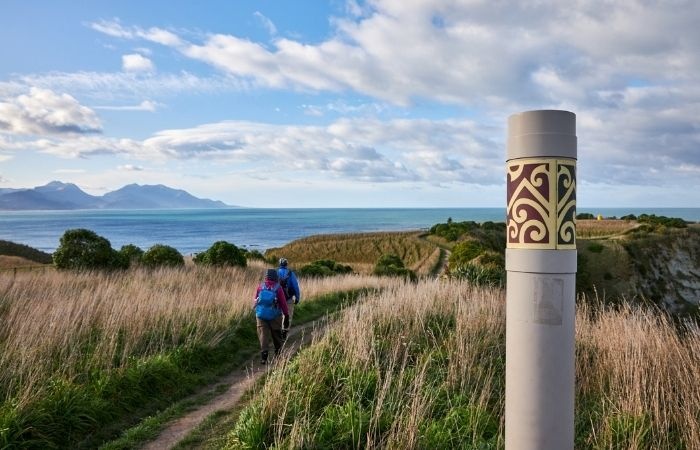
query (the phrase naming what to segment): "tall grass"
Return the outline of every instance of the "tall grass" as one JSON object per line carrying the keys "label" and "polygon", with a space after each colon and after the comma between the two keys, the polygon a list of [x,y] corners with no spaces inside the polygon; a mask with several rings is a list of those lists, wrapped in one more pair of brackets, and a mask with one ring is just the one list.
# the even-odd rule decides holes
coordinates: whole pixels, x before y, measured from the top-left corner
{"label": "tall grass", "polygon": [[579,239],[608,237],[621,234],[634,228],[639,224],[635,221],[620,220],[610,219],[600,220],[585,219],[576,221],[576,232]]}
{"label": "tall grass", "polygon": [[[283,448],[503,448],[504,421],[505,319],[503,290],[476,289],[462,282],[421,281],[416,287],[406,286],[389,290],[347,310],[335,328],[295,359],[282,363],[259,391],[228,436],[227,448],[261,448],[268,445]],[[700,449],[700,330],[691,324],[680,330],[660,310],[581,306],[577,313],[576,449]]]}
{"label": "tall grass", "polygon": [[[26,423],[33,438],[38,438],[31,430],[37,420],[48,421],[53,413],[69,420],[84,421],[77,428],[88,429],[91,423],[110,418],[87,417],[87,411],[109,410],[112,399],[117,402],[132,395],[147,398],[148,392],[132,392],[138,389],[176,391],[182,387],[173,373],[190,378],[198,366],[214,356],[208,353],[224,339],[230,339],[234,330],[250,328],[253,337],[252,297],[263,272],[259,267],[222,269],[210,268],[167,269],[154,271],[138,270],[108,274],[59,272],[0,274],[0,445],[20,439],[5,433],[26,433],[7,424]],[[393,281],[369,277],[335,277],[332,283],[327,280],[300,280],[305,300],[329,292],[384,285]],[[94,403],[82,411],[76,409],[83,400]],[[158,386],[160,373],[163,383]]]}
{"label": "tall grass", "polygon": [[427,273],[431,267],[431,259],[435,259],[439,254],[434,245],[420,238],[421,232],[378,232],[374,233],[362,233],[340,234],[316,235],[294,241],[280,248],[269,249],[265,255],[283,256],[289,259],[296,267],[320,259],[331,259],[344,264],[349,264],[357,271],[370,271],[379,258],[384,254],[390,253],[398,255],[407,267],[413,270],[420,269]]}
{"label": "tall grass", "polygon": [[475,289],[465,283],[425,281],[416,286],[407,284],[369,298],[347,311],[334,329],[296,359],[280,366],[261,389],[256,400],[246,409],[229,437],[228,448],[260,448],[266,445],[276,445],[282,448],[473,448],[496,448],[501,440],[503,397],[503,296],[500,291]]}

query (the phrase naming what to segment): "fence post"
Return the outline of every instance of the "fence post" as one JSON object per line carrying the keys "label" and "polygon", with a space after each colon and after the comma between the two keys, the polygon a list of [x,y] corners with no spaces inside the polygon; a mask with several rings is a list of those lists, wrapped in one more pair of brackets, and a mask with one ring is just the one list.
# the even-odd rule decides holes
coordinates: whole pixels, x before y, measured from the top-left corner
{"label": "fence post", "polygon": [[556,110],[539,110],[519,113],[509,116],[507,150],[507,238],[506,261],[507,278],[506,311],[506,393],[505,430],[507,450],[570,450],[574,448],[575,306],[575,287],[577,263],[575,218],[577,138],[575,113]]}

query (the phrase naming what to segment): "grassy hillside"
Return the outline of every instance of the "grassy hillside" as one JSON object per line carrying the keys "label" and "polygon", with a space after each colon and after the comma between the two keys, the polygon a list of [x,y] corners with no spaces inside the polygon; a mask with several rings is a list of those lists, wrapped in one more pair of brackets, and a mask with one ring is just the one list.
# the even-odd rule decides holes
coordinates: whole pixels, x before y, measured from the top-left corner
{"label": "grassy hillside", "polygon": [[600,235],[594,238],[584,239],[579,238],[577,246],[579,257],[577,284],[580,291],[598,295],[612,302],[628,301],[634,298],[655,304],[675,313],[688,314],[697,314],[698,306],[700,302],[700,225],[693,225],[683,228],[670,228],[664,227],[650,228],[643,225],[635,224],[618,234]]}
{"label": "grassy hillside", "polygon": [[[252,298],[263,271],[260,265],[242,269],[196,269],[115,272],[110,274],[61,272],[31,273],[19,272],[14,276],[0,276],[0,442],[0,448],[77,448],[80,444],[94,448],[96,434],[103,437],[191,392],[197,386],[256,352],[257,342],[252,314]],[[312,308],[322,294],[390,285],[395,280],[358,276],[342,276],[329,280],[301,280],[306,300],[298,309]],[[319,309],[321,315],[332,303]]]}
{"label": "grassy hillside", "polygon": [[420,232],[381,232],[379,233],[363,233],[318,235],[296,240],[282,247],[269,249],[265,253],[266,258],[275,259],[282,257],[287,258],[293,266],[297,268],[317,260],[328,259],[346,265],[350,265],[357,273],[369,273],[382,255],[390,253],[395,254],[402,259],[406,267],[420,274],[428,274],[438,262],[440,257],[440,249],[420,237],[424,234]]}
{"label": "grassy hillside", "polygon": [[40,264],[48,264],[52,263],[52,256],[49,254],[26,245],[3,240],[0,240],[0,255],[18,257]]}
{"label": "grassy hillside", "polygon": [[[403,449],[454,448],[503,449],[504,416],[505,322],[504,291],[475,289],[468,284],[433,280],[420,282],[407,297],[404,286],[369,298],[346,311],[334,329],[293,360],[278,365],[227,435],[225,448],[370,448]],[[668,318],[656,310],[589,308],[580,305],[576,319],[576,449],[623,449],[696,448],[700,438],[700,398],[697,394],[700,381],[700,335],[696,328],[680,334]]]}

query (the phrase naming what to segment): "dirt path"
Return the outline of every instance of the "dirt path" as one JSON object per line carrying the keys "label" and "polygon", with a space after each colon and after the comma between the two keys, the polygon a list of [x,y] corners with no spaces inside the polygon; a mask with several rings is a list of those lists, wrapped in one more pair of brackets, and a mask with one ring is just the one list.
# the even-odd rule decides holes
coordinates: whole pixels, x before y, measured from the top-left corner
{"label": "dirt path", "polygon": [[[175,446],[209,416],[218,411],[229,409],[238,403],[247,390],[269,369],[270,365],[260,365],[257,354],[254,359],[249,360],[244,367],[231,373],[216,383],[204,388],[193,396],[199,396],[205,393],[213,392],[224,386],[230,386],[227,390],[196,409],[177,419],[165,428],[156,439],[146,444],[143,448],[149,450],[169,449]],[[297,352],[301,346],[309,343],[315,334],[322,331],[323,323],[321,318],[319,321],[312,322],[302,327],[296,328],[291,331],[283,352],[293,354]]]}

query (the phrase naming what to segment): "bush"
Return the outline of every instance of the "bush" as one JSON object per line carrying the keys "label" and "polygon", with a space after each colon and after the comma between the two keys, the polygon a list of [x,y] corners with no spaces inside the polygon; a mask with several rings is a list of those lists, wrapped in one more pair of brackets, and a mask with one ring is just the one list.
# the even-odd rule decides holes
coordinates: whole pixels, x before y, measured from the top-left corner
{"label": "bush", "polygon": [[230,266],[235,266],[246,267],[247,263],[245,252],[233,244],[225,241],[216,241],[209,249],[204,252],[197,254],[194,259],[195,264],[202,265],[219,266],[217,267]]}
{"label": "bush", "polygon": [[306,277],[325,277],[348,273],[352,273],[353,270],[351,266],[338,264],[335,260],[318,260],[304,266],[299,270],[299,274]]}
{"label": "bush", "polygon": [[119,269],[128,267],[128,260],[126,260],[116,251],[111,246],[110,242],[105,238],[98,235],[93,231],[85,229],[72,229],[66,231],[60,239],[60,245],[53,255],[53,259],[54,263],[58,269],[91,270],[106,269]]}
{"label": "bush", "polygon": [[506,274],[503,268],[472,263],[467,263],[460,266],[455,269],[451,270],[451,275],[457,278],[468,280],[471,283],[480,286],[487,286],[500,287],[505,285]]}
{"label": "bush", "polygon": [[177,267],[184,266],[184,257],[173,247],[161,244],[156,244],[147,250],[143,255],[141,260],[144,265],[151,268],[162,266],[171,267]]}
{"label": "bush", "polygon": [[576,219],[579,220],[591,220],[595,219],[595,216],[591,213],[581,213],[576,215]]}
{"label": "bush", "polygon": [[144,253],[142,249],[137,246],[133,244],[129,244],[121,247],[119,251],[120,254],[128,263],[130,265],[137,263],[139,263]]}
{"label": "bush", "polygon": [[486,251],[484,247],[481,243],[474,240],[468,240],[459,243],[455,246],[449,259],[449,263],[451,267],[457,267],[466,264]]}
{"label": "bush", "polygon": [[380,276],[388,276],[403,277],[415,282],[417,278],[415,273],[405,267],[401,258],[393,254],[385,254],[380,257],[373,271],[374,274]]}
{"label": "bush", "polygon": [[246,251],[244,252],[246,259],[253,259],[258,260],[265,261],[265,256],[258,250],[249,250],[251,251]]}
{"label": "bush", "polygon": [[605,248],[602,244],[595,242],[588,244],[588,250],[593,253],[601,253],[604,249]]}

